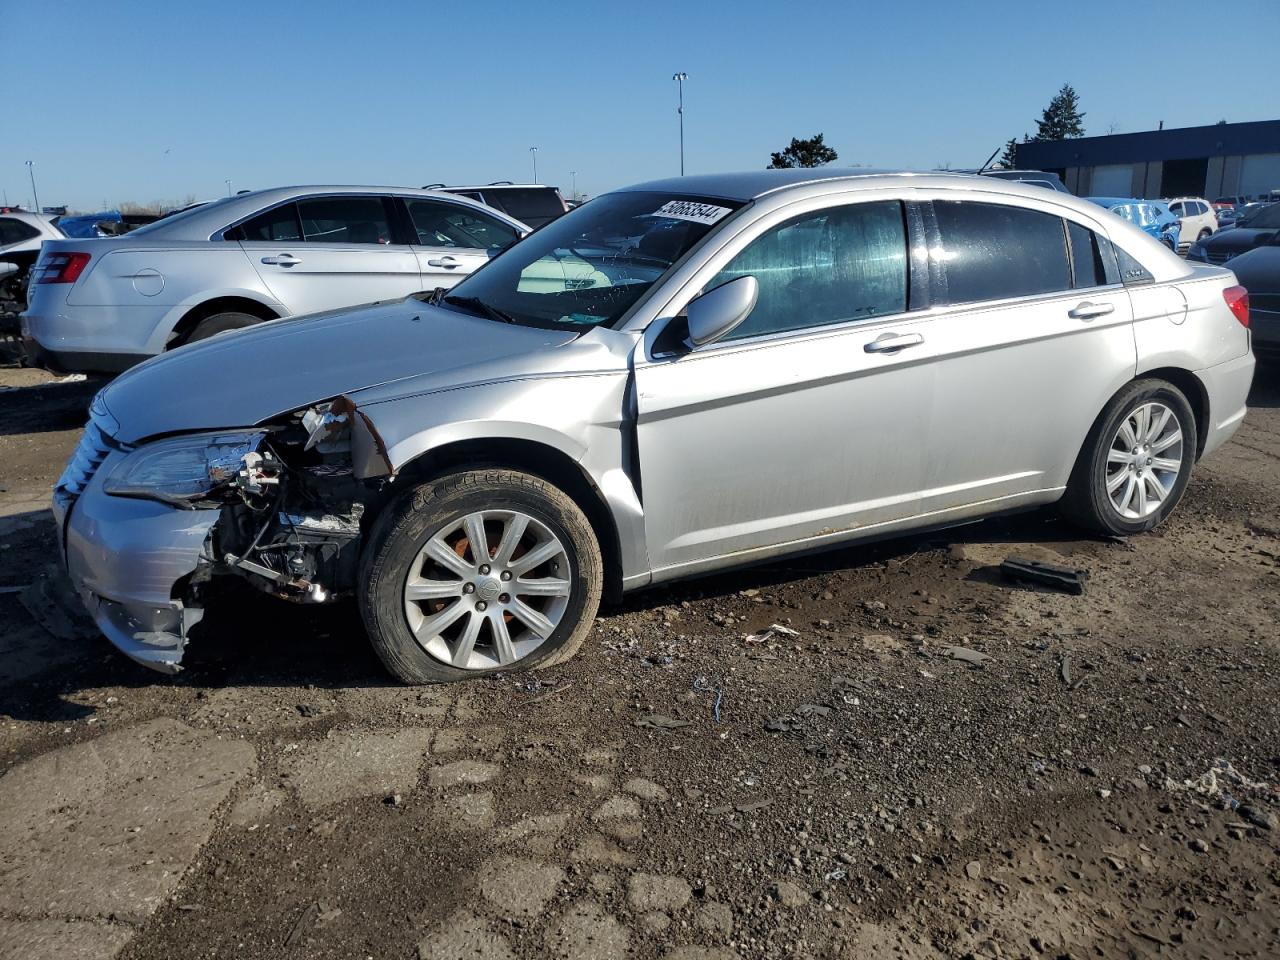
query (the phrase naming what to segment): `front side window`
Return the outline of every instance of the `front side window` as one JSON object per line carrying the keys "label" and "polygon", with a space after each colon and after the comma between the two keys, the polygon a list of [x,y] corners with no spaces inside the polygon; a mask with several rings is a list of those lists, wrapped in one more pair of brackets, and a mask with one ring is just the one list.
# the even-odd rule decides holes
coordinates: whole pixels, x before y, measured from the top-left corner
{"label": "front side window", "polygon": [[1183,203],[1174,203],[1169,205],[1171,212],[1176,216],[1180,218],[1185,215]]}
{"label": "front side window", "polygon": [[381,197],[340,196],[299,200],[298,205],[304,241],[316,243],[386,244],[391,243],[392,237],[385,207]]}
{"label": "front side window", "polygon": [[512,227],[477,210],[441,201],[409,199],[407,204],[419,244],[427,246],[441,246],[493,250],[502,249],[518,240],[517,231]]}
{"label": "front side window", "polygon": [[797,217],[767,231],[741,251],[707,285],[708,290],[743,276],[754,276],[759,286],[759,299],[752,313],[724,339],[731,340],[901,313],[907,310],[907,244],[902,204],[896,200],[842,206]]}
{"label": "front side window", "polygon": [[1021,207],[962,201],[933,201],[941,247],[931,252],[931,259],[938,263],[944,276],[947,301],[954,304],[1030,296],[1068,290],[1073,286],[1062,218]]}
{"label": "front side window", "polygon": [[441,300],[446,308],[530,326],[585,328],[615,323],[697,243],[715,229],[719,229],[742,204],[731,200],[643,191],[623,191],[602,196],[543,227],[506,251],[449,291]]}

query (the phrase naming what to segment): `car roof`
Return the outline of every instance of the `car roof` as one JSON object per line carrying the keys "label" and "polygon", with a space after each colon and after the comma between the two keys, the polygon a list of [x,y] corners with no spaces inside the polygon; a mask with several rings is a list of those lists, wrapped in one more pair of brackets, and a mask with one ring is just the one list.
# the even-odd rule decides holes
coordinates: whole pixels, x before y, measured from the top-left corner
{"label": "car roof", "polygon": [[555,190],[559,189],[553,185],[541,184],[500,182],[496,183],[465,185],[446,185],[437,189],[452,191],[457,190],[475,190],[479,191],[488,190],[533,189]]}
{"label": "car roof", "polygon": [[207,240],[213,233],[269,207],[293,199],[317,195],[344,195],[387,194],[409,197],[435,198],[451,203],[475,206],[490,214],[527,228],[509,215],[469,199],[445,191],[396,186],[332,185],[298,185],[270,188],[237,194],[233,197],[221,198],[159,220],[137,239]]}

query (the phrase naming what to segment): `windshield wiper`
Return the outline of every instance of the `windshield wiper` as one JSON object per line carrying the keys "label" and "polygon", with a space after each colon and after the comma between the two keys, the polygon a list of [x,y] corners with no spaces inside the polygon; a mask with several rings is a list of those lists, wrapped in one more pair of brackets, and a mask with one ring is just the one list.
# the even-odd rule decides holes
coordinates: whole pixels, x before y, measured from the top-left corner
{"label": "windshield wiper", "polygon": [[518,325],[520,324],[515,318],[501,310],[473,296],[444,296],[443,302],[467,309],[472,312],[500,322]]}

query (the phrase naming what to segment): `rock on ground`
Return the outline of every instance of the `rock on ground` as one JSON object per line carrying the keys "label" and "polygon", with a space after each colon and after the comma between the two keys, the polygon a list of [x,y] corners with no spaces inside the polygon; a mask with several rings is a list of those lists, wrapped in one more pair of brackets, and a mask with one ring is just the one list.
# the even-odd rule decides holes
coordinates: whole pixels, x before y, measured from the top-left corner
{"label": "rock on ground", "polygon": [[514,956],[507,942],[484,921],[464,910],[460,910],[448,918],[429,936],[418,944],[418,955],[421,960],[514,960]]}
{"label": "rock on ground", "polygon": [[0,779],[0,912],[10,916],[107,917],[138,921],[145,919],[176,889],[183,874],[214,828],[214,813],[256,761],[255,749],[248,743],[223,739],[173,720],[154,720],[107,734],[92,741],[58,749],[17,766]]}
{"label": "rock on ground", "polygon": [[431,769],[429,776],[430,785],[436,788],[463,785],[475,785],[485,783],[498,777],[502,768],[496,763],[472,760],[459,760]]}
{"label": "rock on ground", "polygon": [[566,875],[561,868],[526,859],[504,856],[488,860],[481,869],[480,882],[481,893],[490,903],[505,915],[531,918],[539,915]]}
{"label": "rock on ground", "polygon": [[627,953],[629,938],[625,929],[617,920],[591,901],[583,901],[569,908],[563,917],[549,929],[546,939],[549,954],[562,960],[621,960]]}
{"label": "rock on ground", "polygon": [[282,775],[287,778],[306,807],[315,810],[330,804],[362,796],[380,794],[409,793],[416,784],[431,736],[431,730],[416,728],[373,732],[358,730],[333,731],[322,741],[304,743],[297,750],[285,755],[280,764]]}
{"label": "rock on ground", "polygon": [[690,885],[680,877],[635,873],[628,879],[628,902],[632,909],[639,913],[651,911],[676,911],[689,902],[692,893]]}

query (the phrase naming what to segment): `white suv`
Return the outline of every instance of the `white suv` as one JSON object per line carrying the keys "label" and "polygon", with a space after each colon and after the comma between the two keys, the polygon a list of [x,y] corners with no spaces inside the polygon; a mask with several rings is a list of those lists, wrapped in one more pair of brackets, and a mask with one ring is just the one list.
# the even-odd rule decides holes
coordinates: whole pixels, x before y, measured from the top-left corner
{"label": "white suv", "polygon": [[457,195],[406,188],[320,186],[279,188],[225,198],[178,213],[117,238],[47,240],[31,275],[27,309],[21,318],[24,349],[32,363],[58,371],[117,372],[171,348],[267,320],[401,298],[419,291],[451,286],[529,232],[524,222]]}
{"label": "white suv", "polygon": [[1183,251],[1190,248],[1192,244],[1203,240],[1214,233],[1219,227],[1216,211],[1204,198],[1181,197],[1166,200],[1170,210],[1180,221],[1180,233],[1179,250]]}

